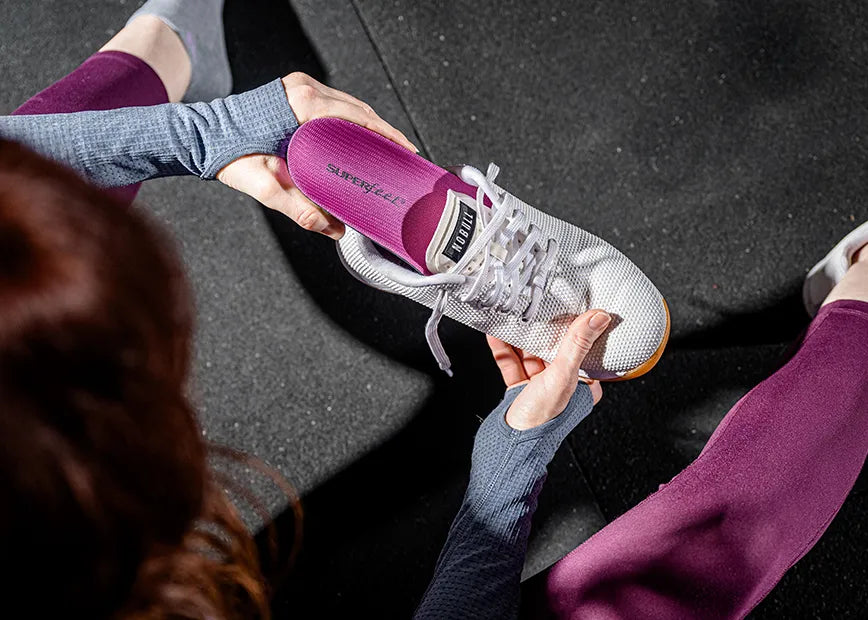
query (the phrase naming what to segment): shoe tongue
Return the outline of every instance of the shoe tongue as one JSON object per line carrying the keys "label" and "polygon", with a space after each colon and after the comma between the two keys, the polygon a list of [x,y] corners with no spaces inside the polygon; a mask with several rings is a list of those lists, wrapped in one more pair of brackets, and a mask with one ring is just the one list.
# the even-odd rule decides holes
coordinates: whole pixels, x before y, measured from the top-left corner
{"label": "shoe tongue", "polygon": [[426,252],[426,265],[431,273],[443,273],[452,268],[463,257],[474,240],[482,229],[482,221],[476,209],[476,201],[471,197],[449,189],[447,199],[441,218]]}

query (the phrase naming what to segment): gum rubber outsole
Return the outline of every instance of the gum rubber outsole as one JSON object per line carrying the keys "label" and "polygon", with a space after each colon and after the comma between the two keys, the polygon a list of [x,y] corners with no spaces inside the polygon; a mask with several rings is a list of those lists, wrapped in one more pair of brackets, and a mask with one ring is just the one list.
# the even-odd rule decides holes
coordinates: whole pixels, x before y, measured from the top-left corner
{"label": "gum rubber outsole", "polygon": [[632,370],[619,377],[608,379],[601,379],[600,382],[617,382],[630,380],[640,377],[644,375],[654,368],[661,358],[668,343],[671,325],[671,318],[667,302],[663,299],[662,301],[666,315],[666,326],[664,334],[660,344],[655,352],[646,362]]}

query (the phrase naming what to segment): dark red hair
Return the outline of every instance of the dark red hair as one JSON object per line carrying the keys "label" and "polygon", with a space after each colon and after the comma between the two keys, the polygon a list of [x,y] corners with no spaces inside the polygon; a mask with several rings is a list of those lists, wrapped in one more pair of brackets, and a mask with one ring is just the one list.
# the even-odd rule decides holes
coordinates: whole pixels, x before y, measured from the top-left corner
{"label": "dark red hair", "polygon": [[24,610],[27,617],[147,618],[152,617],[267,617],[267,599],[253,542],[209,472],[202,434],[185,392],[189,368],[193,316],[190,290],[175,249],[158,227],[137,209],[119,203],[66,170],[13,143],[0,141],[0,555],[5,570],[0,585],[3,607]]}

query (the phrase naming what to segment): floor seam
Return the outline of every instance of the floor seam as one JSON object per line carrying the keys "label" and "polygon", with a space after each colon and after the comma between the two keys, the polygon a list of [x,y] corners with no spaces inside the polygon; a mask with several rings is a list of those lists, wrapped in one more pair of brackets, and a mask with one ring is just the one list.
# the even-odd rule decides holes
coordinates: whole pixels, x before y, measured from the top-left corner
{"label": "floor seam", "polygon": [[350,0],[350,3],[372,48],[384,71],[394,93],[419,142],[417,145],[420,150],[420,154],[430,159],[430,153],[426,145],[423,137],[398,87],[395,77],[386,63],[385,58],[373,37],[372,33],[356,0]]}
{"label": "floor seam", "polygon": [[610,520],[604,510],[593,487],[590,479],[586,473],[571,442],[568,438],[564,443],[565,443],[567,447],[575,465],[584,481],[593,502],[602,520],[604,526],[610,522]]}

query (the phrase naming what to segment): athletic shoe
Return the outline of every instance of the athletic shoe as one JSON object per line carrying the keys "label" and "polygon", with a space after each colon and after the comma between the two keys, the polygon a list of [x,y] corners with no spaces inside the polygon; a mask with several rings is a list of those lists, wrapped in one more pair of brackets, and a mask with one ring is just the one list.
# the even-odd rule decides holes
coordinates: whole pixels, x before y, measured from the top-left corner
{"label": "athletic shoe", "polygon": [[666,301],[645,275],[621,253],[600,238],[528,205],[494,183],[498,168],[492,164],[485,175],[469,165],[447,171],[366,129],[343,120],[330,118],[306,122],[294,133],[286,159],[294,183],[309,199],[345,223],[349,229],[338,245],[343,264],[358,280],[381,290],[403,295],[433,309],[426,328],[426,338],[441,368],[451,375],[450,364],[436,331],[443,314],[550,362],[573,318],[591,308],[606,310],[613,318],[610,328],[593,346],[583,365],[583,376],[611,381],[638,377],[653,368],[667,344],[670,322]]}
{"label": "athletic shoe", "polygon": [[806,277],[803,288],[803,301],[806,309],[811,316],[815,316],[825,299],[837,283],[842,279],[852,263],[852,258],[856,251],[868,243],[868,222],[865,222],[847,235],[819,262],[812,268]]}

